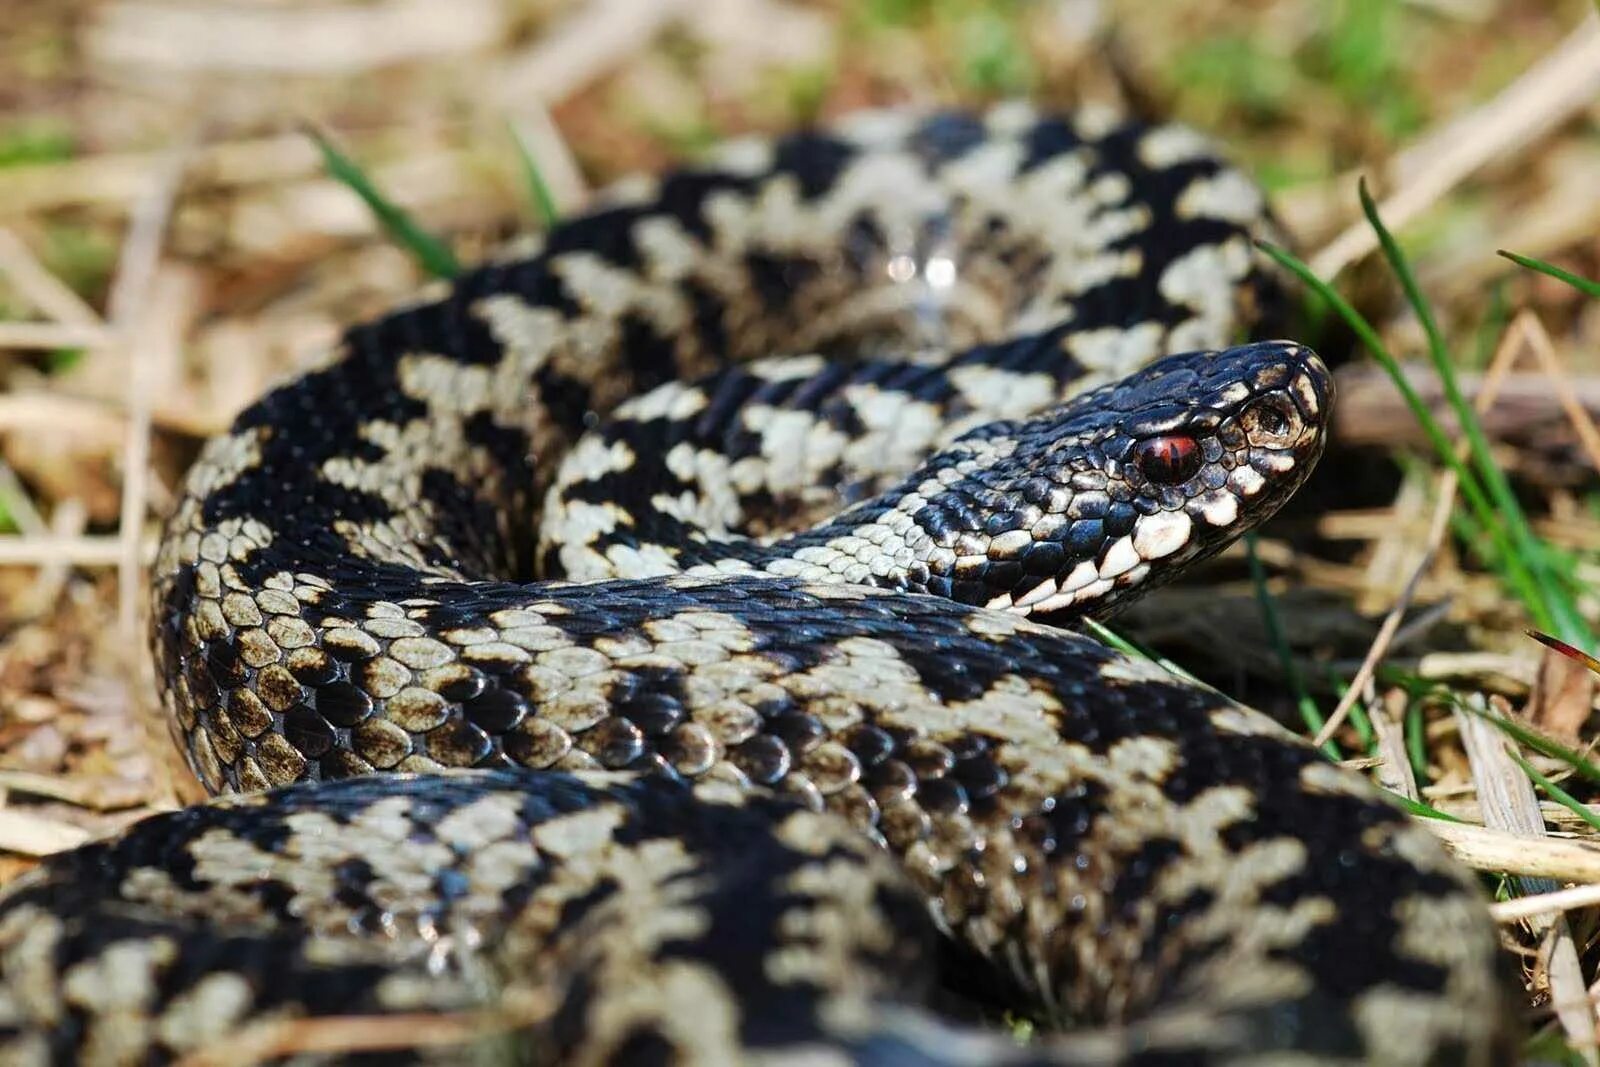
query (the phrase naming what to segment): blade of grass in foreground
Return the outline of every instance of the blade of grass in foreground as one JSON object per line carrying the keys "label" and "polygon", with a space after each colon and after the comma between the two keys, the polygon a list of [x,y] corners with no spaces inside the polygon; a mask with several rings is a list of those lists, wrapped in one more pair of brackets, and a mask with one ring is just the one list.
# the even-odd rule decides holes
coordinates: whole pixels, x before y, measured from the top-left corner
{"label": "blade of grass in foreground", "polygon": [[1600,767],[1579,752],[1518,721],[1477,707],[1443,685],[1405,672],[1391,671],[1387,679],[1406,688],[1414,699],[1429,698],[1484,719],[1506,734],[1520,745],[1567,765],[1579,776],[1595,783],[1600,783]]}
{"label": "blade of grass in foreground", "polygon": [[544,228],[549,229],[559,221],[560,212],[553,195],[532,152],[513,124],[508,121],[507,125],[518,154],[530,200]]}
{"label": "blade of grass in foreground", "polygon": [[[1251,578],[1263,619],[1285,678],[1295,696],[1295,702],[1303,720],[1313,736],[1321,731],[1326,720],[1307,690],[1303,677],[1294,660],[1273,599],[1266,587],[1265,573],[1256,550],[1256,538],[1254,533],[1247,533],[1243,539]],[[1323,743],[1320,750],[1329,758],[1337,761],[1344,758],[1338,744],[1331,739]]]}
{"label": "blade of grass in foreground", "polygon": [[1212,692],[1218,691],[1170,660],[1122,636],[1094,619],[1085,618],[1081,623],[1089,633],[1104,644],[1128,656],[1150,661],[1183,680]]}
{"label": "blade of grass in foreground", "polygon": [[1497,254],[1525,268],[1536,271],[1557,279],[1577,289],[1589,297],[1600,299],[1600,283],[1569,272],[1545,261],[1500,249]]}
{"label": "blade of grass in foreground", "polygon": [[1528,603],[1529,611],[1542,610],[1565,639],[1573,643],[1589,641],[1588,630],[1575,604],[1548,567],[1546,546],[1534,535],[1502,469],[1496,463],[1476,411],[1461,390],[1447,345],[1428,300],[1422,293],[1407,258],[1382,220],[1363,178],[1358,184],[1358,192],[1363,210],[1380,243],[1382,251],[1421,324],[1427,339],[1429,356],[1448,401],[1459,422],[1481,481],[1494,503],[1509,538],[1538,593],[1538,604]]}
{"label": "blade of grass in foreground", "polygon": [[320,149],[328,173],[356,193],[365,203],[391,238],[408,250],[423,268],[436,277],[449,280],[460,273],[459,265],[448,247],[418,226],[405,211],[386,197],[355,162],[336,147],[330,138],[319,129],[308,124],[305,130]]}
{"label": "blade of grass in foreground", "polygon": [[1553,800],[1569,810],[1593,828],[1600,830],[1600,816],[1591,810],[1541,772],[1519,754],[1511,751],[1510,756],[1530,779]]}
{"label": "blade of grass in foreground", "polygon": [[[1370,322],[1296,256],[1267,242],[1259,242],[1262,251],[1319,295],[1351,329],[1395,385],[1436,454],[1456,474],[1461,494],[1480,527],[1488,532],[1495,549],[1491,559],[1480,554],[1480,561],[1497,570],[1506,584],[1536,620],[1553,619],[1543,603],[1539,585],[1514,549],[1474,471],[1456,455],[1456,450]],[[1545,623],[1554,629],[1553,620]]]}
{"label": "blade of grass in foreground", "polygon": [[1401,794],[1390,791],[1385,791],[1389,797],[1412,815],[1444,821],[1465,824],[1464,820],[1419,801],[1414,800]]}

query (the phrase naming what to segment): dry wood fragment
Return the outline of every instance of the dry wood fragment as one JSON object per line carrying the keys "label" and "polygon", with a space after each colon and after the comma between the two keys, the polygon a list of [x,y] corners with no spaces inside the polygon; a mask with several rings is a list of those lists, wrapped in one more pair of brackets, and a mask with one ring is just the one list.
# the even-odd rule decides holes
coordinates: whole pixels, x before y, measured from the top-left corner
{"label": "dry wood fragment", "polygon": [[692,8],[690,0],[598,0],[587,5],[525,51],[501,63],[492,73],[488,84],[491,97],[506,108],[514,108],[519,101],[534,100],[549,104],[563,99],[618,66],[630,56],[648,46],[662,29]]}
{"label": "dry wood fragment", "polygon": [[92,835],[78,827],[12,807],[0,807],[0,850],[33,857],[40,857],[77,847],[89,841]]}
{"label": "dry wood fragment", "polygon": [[121,0],[100,6],[84,39],[87,55],[95,62],[145,68],[164,74],[209,71],[233,73],[349,74],[422,58],[474,52],[496,43],[506,31],[506,9],[498,0],[384,0],[363,4],[295,4],[179,3],[159,0]]}

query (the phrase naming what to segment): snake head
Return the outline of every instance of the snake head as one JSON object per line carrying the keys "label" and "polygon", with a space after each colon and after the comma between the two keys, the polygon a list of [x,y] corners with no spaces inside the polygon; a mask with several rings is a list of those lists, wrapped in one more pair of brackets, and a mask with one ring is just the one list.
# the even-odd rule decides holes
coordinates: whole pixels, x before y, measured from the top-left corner
{"label": "snake head", "polygon": [[926,590],[970,603],[1059,619],[1101,613],[1218,550],[1274,513],[1304,481],[1323,450],[1333,397],[1332,376],[1314,351],[1292,342],[1272,341],[1222,350],[1174,355],[1030,419],[981,427],[930,462],[935,477],[922,481],[914,524],[929,537],[919,553],[927,568]]}

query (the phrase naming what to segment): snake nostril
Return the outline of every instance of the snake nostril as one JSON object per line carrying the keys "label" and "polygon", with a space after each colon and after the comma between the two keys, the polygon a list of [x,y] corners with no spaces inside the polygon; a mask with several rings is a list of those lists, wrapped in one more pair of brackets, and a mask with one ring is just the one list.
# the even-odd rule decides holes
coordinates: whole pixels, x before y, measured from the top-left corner
{"label": "snake nostril", "polygon": [[1265,398],[1251,405],[1240,415],[1240,423],[1252,445],[1260,446],[1282,446],[1290,444],[1297,431],[1298,416],[1287,398],[1274,396]]}
{"label": "snake nostril", "polygon": [[1172,485],[1186,481],[1198,471],[1202,462],[1201,448],[1195,438],[1185,435],[1165,435],[1142,440],[1133,447],[1133,458],[1141,473],[1152,483]]}
{"label": "snake nostril", "polygon": [[1271,435],[1280,435],[1288,429],[1288,418],[1278,411],[1270,408],[1263,408],[1257,413],[1255,421],[1257,427],[1264,433]]}

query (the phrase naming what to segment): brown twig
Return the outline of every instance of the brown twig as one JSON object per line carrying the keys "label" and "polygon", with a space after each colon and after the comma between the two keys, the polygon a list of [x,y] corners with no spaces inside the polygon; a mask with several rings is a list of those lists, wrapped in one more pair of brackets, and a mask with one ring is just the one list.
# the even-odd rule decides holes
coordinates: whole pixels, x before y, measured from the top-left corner
{"label": "brown twig", "polygon": [[0,227],[0,271],[24,298],[59,325],[89,329],[103,327],[100,317],[77,293],[47,270],[12,230]]}
{"label": "brown twig", "polygon": [[1555,388],[1555,392],[1562,409],[1588,456],[1592,468],[1600,473],[1600,432],[1589,412],[1579,400],[1568,368],[1558,355],[1551,339],[1540,318],[1530,309],[1523,309],[1514,318],[1506,332],[1507,342],[1514,335],[1533,352]]}
{"label": "brown twig", "polygon": [[690,8],[689,0],[600,0],[581,9],[529,49],[505,62],[492,74],[490,95],[507,108],[532,99],[549,104],[567,97],[647,46],[662,29]]}
{"label": "brown twig", "polygon": [[113,331],[125,342],[128,367],[123,487],[118,532],[122,549],[118,570],[118,625],[126,634],[133,635],[140,593],[141,541],[148,491],[151,420],[151,395],[146,347],[139,336],[141,307],[152,286],[167,224],[179,188],[188,152],[186,147],[172,150],[159,180],[142,201],[135,206],[108,300],[108,315]]}
{"label": "brown twig", "polygon": [[0,566],[44,566],[57,563],[66,563],[75,566],[121,566],[127,553],[121,537],[89,535],[69,538],[46,536],[0,536]]}
{"label": "brown twig", "polygon": [[51,349],[101,347],[110,344],[112,339],[107,330],[100,325],[51,322],[2,322],[0,326],[0,349]]}
{"label": "brown twig", "polygon": [[1360,699],[1374,676],[1379,663],[1387,652],[1406,612],[1409,608],[1425,575],[1432,566],[1448,528],[1449,517],[1454,508],[1457,483],[1454,471],[1446,470],[1439,478],[1434,509],[1424,550],[1400,594],[1386,615],[1354,677],[1313,743],[1320,748],[1343,724],[1355,703]]}

